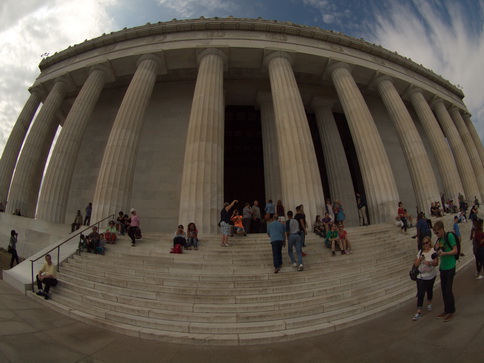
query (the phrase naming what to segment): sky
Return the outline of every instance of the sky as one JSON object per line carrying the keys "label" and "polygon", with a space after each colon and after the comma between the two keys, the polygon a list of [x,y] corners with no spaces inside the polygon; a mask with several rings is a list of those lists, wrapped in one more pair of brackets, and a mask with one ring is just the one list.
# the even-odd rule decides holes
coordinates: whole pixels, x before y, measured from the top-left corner
{"label": "sky", "polygon": [[480,137],[484,141],[484,99],[482,92],[484,81],[484,0],[258,0],[43,0],[0,0],[0,155],[3,150],[14,123],[29,96],[28,90],[40,73],[38,66],[42,58],[71,46],[107,33],[145,24],[181,19],[220,17],[255,18],[290,22],[339,32],[377,44],[408,58],[438,74],[463,90],[466,96],[464,100]]}

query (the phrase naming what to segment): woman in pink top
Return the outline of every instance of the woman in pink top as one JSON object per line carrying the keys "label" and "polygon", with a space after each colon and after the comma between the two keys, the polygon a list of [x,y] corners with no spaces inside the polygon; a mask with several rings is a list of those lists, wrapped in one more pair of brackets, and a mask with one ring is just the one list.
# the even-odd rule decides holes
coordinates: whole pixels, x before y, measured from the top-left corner
{"label": "woman in pink top", "polygon": [[140,220],[134,208],[132,210],[131,208],[131,213],[130,224],[128,230],[128,234],[132,241],[132,246],[135,246],[135,237],[136,233],[139,228],[140,224]]}

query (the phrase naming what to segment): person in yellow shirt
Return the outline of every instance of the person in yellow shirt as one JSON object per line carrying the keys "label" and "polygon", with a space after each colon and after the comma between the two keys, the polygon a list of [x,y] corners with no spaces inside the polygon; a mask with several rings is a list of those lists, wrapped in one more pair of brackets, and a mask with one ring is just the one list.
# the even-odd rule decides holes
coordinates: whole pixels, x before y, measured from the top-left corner
{"label": "person in yellow shirt", "polygon": [[[56,267],[52,262],[51,256],[48,253],[45,257],[46,262],[39,271],[37,275],[36,282],[37,280],[37,286],[39,290],[37,293],[38,296],[43,296],[46,300],[50,299],[48,294],[51,286],[57,286],[57,271]],[[46,285],[42,288],[42,284]]]}

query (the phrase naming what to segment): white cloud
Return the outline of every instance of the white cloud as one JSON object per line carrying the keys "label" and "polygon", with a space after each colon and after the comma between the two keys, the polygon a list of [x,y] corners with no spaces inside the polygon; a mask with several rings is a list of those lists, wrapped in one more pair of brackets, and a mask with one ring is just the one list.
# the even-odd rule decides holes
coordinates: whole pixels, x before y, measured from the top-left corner
{"label": "white cloud", "polygon": [[[382,44],[387,49],[394,50],[442,76],[453,84],[462,86],[466,96],[464,100],[469,110],[473,114],[472,118],[481,138],[484,139],[484,99],[482,95],[482,84],[484,84],[484,73],[482,69],[482,60],[484,56],[484,31],[481,20],[479,29],[472,28],[469,24],[469,16],[457,2],[453,3],[449,2],[445,7],[438,7],[435,2],[414,1],[410,7],[408,3],[391,2],[388,8],[389,12],[380,12],[370,26],[373,34],[373,42]],[[475,3],[474,11],[484,12],[482,0],[479,4]]]}
{"label": "white cloud", "polygon": [[116,4],[116,0],[93,0],[73,1],[60,0],[48,1],[29,0],[17,1],[7,0],[0,8],[0,47],[1,51],[0,64],[0,155],[3,151],[3,148],[13,125],[29,95],[28,89],[39,74],[38,64],[41,60],[41,55],[46,52],[53,53],[69,46],[112,30],[114,26],[113,21],[108,15],[106,9]]}
{"label": "white cloud", "polygon": [[235,11],[239,8],[234,1],[218,0],[158,0],[161,5],[173,11],[182,18],[191,18],[203,16],[207,17],[216,16],[222,16],[220,17],[231,15],[231,12]]}

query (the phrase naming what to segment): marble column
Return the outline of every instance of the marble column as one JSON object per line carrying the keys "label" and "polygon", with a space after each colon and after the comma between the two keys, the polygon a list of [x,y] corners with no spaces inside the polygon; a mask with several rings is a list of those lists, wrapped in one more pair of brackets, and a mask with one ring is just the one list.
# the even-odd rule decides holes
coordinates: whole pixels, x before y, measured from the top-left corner
{"label": "marble column", "polygon": [[346,216],[345,224],[349,226],[355,226],[359,225],[358,211],[356,203],[354,187],[344,147],[332,111],[332,107],[335,102],[334,100],[325,100],[320,97],[315,97],[312,102],[311,107],[315,114],[322,146],[330,193],[332,201],[339,200],[342,202]]}
{"label": "marble column", "polygon": [[14,126],[4,149],[0,162],[0,202],[5,206],[7,201],[8,193],[12,179],[13,174],[22,145],[33,118],[40,104],[42,97],[42,92],[37,88],[33,88],[31,91],[31,95],[25,104]]}
{"label": "marble column", "polygon": [[56,80],[36,118],[27,137],[15,170],[9,195],[7,207],[7,212],[12,213],[18,208],[22,215],[30,218],[34,218],[40,186],[45,166],[50,149],[59,124],[56,115],[66,96],[70,83],[66,78],[62,77]]}
{"label": "marble column", "polygon": [[37,209],[37,218],[43,220],[56,223],[65,223],[66,209],[72,178],[86,127],[90,116],[96,104],[110,72],[106,67],[98,65],[91,68],[89,75],[74,103],[65,121],[55,146],[47,169],[43,181]]}
{"label": "marble column", "polygon": [[418,211],[428,211],[432,202],[440,199],[440,194],[434,173],[426,151],[417,129],[411,117],[398,92],[394,86],[391,78],[387,76],[381,76],[374,81],[376,85],[395,127],[406,162],[412,182],[417,204]]}
{"label": "marble column", "polygon": [[224,187],[224,137],[225,123],[223,81],[224,66],[227,61],[227,56],[223,51],[216,49],[206,49],[200,53],[198,57],[199,67],[192,104],[186,141],[181,188],[179,218],[179,223],[186,224],[194,222],[202,233],[214,234],[218,231],[217,223],[220,218],[220,211],[223,207]]}
{"label": "marble column", "polygon": [[280,164],[278,150],[278,140],[276,132],[274,107],[271,94],[269,93],[259,93],[257,99],[258,104],[260,108],[261,114],[262,137],[263,147],[264,170],[265,186],[265,191],[266,199],[272,199],[275,205],[278,199],[282,199],[282,194],[281,179]]}
{"label": "marble column", "polygon": [[289,54],[282,52],[274,52],[265,57],[264,64],[268,67],[275,113],[276,130],[280,160],[281,182],[283,197],[282,201],[285,206],[286,211],[293,210],[298,205],[303,204],[307,222],[311,226],[317,214],[321,214],[324,204],[324,196],[320,174],[313,143],[303,103],[292,68],[292,59]]}
{"label": "marble column", "polygon": [[463,115],[463,119],[468,129],[473,140],[480,157],[482,163],[484,166],[484,148],[482,144],[482,142],[478,134],[470,117],[470,114],[466,113]]}
{"label": "marble column", "polygon": [[149,54],[140,57],[137,62],[137,68],[120,106],[108,139],[101,164],[93,200],[93,208],[91,222],[97,221],[121,210],[128,210],[135,206],[130,204],[133,185],[136,158],[145,116],[146,110],[150,100],[157,76],[162,66],[162,61],[160,57]]}
{"label": "marble column", "polygon": [[454,123],[447,110],[442,100],[438,99],[432,103],[435,110],[435,112],[450,145],[463,186],[464,190],[464,196],[466,200],[474,200],[474,197],[480,195],[480,193],[475,175],[465,146]]}
{"label": "marble column", "polygon": [[421,89],[417,88],[412,88],[407,94],[416,112],[429,143],[433,151],[442,182],[446,198],[457,201],[458,193],[463,193],[464,191],[461,180],[458,175],[453,156],[445,139],[445,137],[440,126],[423,94]]}
{"label": "marble column", "polygon": [[475,177],[477,181],[480,195],[476,195],[481,201],[484,196],[484,170],[482,162],[476,146],[468,128],[457,107],[452,107],[449,112],[461,137],[461,139],[464,145],[464,148],[467,152],[471,163],[471,167],[474,172]]}
{"label": "marble column", "polygon": [[344,63],[336,63],[328,69],[334,84],[345,114],[355,147],[361,171],[367,199],[370,219],[370,223],[384,223],[393,221],[397,208],[399,197],[395,181],[385,149],[377,128],[367,105],[355,81],[352,76],[350,66]]}

